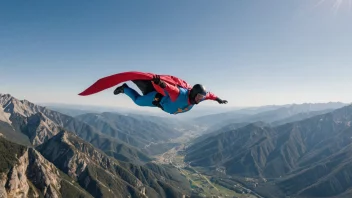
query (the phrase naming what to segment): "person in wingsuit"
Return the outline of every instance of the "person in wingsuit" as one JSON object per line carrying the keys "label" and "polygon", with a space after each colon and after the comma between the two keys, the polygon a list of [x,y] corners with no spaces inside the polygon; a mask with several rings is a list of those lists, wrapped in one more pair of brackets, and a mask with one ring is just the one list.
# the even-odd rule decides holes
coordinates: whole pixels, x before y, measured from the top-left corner
{"label": "person in wingsuit", "polygon": [[204,86],[200,84],[190,85],[185,81],[174,76],[166,75],[159,75],[151,73],[139,72],[123,72],[125,73],[120,73],[100,79],[94,84],[79,95],[89,95],[123,82],[130,80],[136,84],[144,95],[141,95],[135,90],[130,87],[125,83],[115,89],[113,93],[116,95],[123,93],[130,97],[136,105],[152,107],[157,107],[170,114],[184,113],[192,109],[194,105],[196,105],[205,100],[212,100],[216,101],[220,104],[225,104],[229,101],[221,99],[213,93],[206,90]]}

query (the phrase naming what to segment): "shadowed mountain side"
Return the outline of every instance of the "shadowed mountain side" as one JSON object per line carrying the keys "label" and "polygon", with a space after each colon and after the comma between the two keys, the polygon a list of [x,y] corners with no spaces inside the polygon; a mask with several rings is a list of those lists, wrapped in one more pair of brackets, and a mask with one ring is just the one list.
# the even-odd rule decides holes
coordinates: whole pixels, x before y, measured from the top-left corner
{"label": "shadowed mountain side", "polygon": [[207,167],[214,170],[217,166],[225,169],[227,175],[233,175],[247,177],[262,178],[269,178],[278,180],[281,190],[293,196],[298,195],[321,196],[323,192],[333,195],[338,195],[349,189],[350,180],[347,178],[352,178],[349,169],[352,138],[352,131],[351,127],[352,115],[352,104],[325,114],[319,115],[300,121],[289,123],[274,127],[251,124],[210,137],[187,148],[185,161],[190,162],[192,166],[198,166]]}

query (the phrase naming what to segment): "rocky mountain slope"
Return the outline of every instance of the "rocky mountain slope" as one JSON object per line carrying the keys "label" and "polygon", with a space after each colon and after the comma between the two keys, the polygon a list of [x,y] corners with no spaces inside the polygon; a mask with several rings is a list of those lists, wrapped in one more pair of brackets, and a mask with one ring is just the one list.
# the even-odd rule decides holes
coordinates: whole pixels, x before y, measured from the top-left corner
{"label": "rocky mountain slope", "polygon": [[39,152],[32,148],[28,148],[11,142],[0,136],[0,197],[4,198],[17,197],[47,197],[66,198],[70,197],[91,198],[93,197],[82,188],[74,182],[65,174],[58,169],[51,163],[42,156]]}
{"label": "rocky mountain slope", "polygon": [[204,140],[191,146],[187,150],[186,161],[191,163],[192,166],[200,166],[215,169],[219,167],[223,168],[228,175],[259,178],[269,178],[276,183],[270,185],[279,187],[274,190],[290,196],[314,196],[318,197],[326,193],[330,195],[338,195],[343,193],[350,188],[352,181],[352,173],[350,170],[352,147],[352,130],[351,126],[352,116],[352,104],[325,114],[315,116],[301,121],[293,122],[274,127],[266,126],[259,126],[255,124],[250,124],[237,129],[228,131]]}
{"label": "rocky mountain slope", "polygon": [[86,190],[95,197],[126,197],[130,196],[135,197],[167,197],[182,197],[185,193],[189,194],[190,190],[187,180],[183,177],[174,168],[150,164],[140,166],[128,163],[120,162],[108,156],[102,152],[96,149],[90,144],[82,140],[78,137],[71,133],[66,131],[62,131],[43,144],[36,148],[50,161],[79,183]]}
{"label": "rocky mountain slope", "polygon": [[8,94],[0,94],[0,105],[3,109],[0,109],[1,118],[0,122],[0,126],[7,138],[12,138],[12,140],[17,141],[13,136],[21,136],[20,142],[26,142],[27,140],[23,138],[23,134],[27,136],[30,144],[36,146],[41,144],[58,133],[63,128],[73,132],[86,141],[92,143],[95,147],[100,149],[120,160],[126,160],[130,162],[142,163],[151,160],[147,155],[123,141],[104,134],[94,127],[82,121],[75,118],[34,104],[25,100],[19,100]]}

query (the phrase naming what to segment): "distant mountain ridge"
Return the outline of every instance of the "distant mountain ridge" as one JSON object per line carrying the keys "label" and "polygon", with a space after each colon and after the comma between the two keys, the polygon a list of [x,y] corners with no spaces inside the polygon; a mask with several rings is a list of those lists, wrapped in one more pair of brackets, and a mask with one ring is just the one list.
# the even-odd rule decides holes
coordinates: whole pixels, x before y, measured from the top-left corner
{"label": "distant mountain ridge", "polygon": [[344,103],[338,102],[331,102],[327,103],[306,103],[300,104],[282,105],[266,106],[255,108],[248,108],[217,114],[208,115],[195,118],[194,120],[199,123],[205,123],[209,126],[213,126],[217,125],[222,126],[228,123],[256,122],[259,121],[266,122],[268,123],[283,119],[288,118],[296,114],[303,113],[318,111],[329,109],[336,109],[348,105]]}
{"label": "distant mountain ridge", "polygon": [[181,134],[180,132],[170,127],[146,120],[139,119],[132,117],[119,114],[115,113],[109,113],[105,112],[100,114],[93,113],[85,114],[76,117],[76,118],[88,124],[88,123],[104,133],[105,134],[110,136],[121,140],[129,144],[137,147],[142,148],[147,145],[151,142],[155,142],[166,141],[171,138],[178,138]]}
{"label": "distant mountain ridge", "polygon": [[[275,111],[270,114],[274,114],[277,113],[277,114],[274,119],[270,122],[269,122],[264,125],[272,126],[276,126],[288,123],[302,120],[319,115],[331,112],[335,109],[324,109],[326,110],[316,111],[311,111],[294,114],[292,116],[281,119],[279,115],[280,115],[280,111]],[[242,127],[251,123],[259,123],[262,121],[257,121],[251,122],[249,118],[248,122],[231,122],[227,124],[223,123],[216,125],[213,126],[207,129],[202,136],[199,137],[192,141],[192,144],[213,136],[238,128]],[[266,114],[264,113],[266,112],[262,113],[260,114]],[[253,120],[257,120],[259,119],[255,119]]]}

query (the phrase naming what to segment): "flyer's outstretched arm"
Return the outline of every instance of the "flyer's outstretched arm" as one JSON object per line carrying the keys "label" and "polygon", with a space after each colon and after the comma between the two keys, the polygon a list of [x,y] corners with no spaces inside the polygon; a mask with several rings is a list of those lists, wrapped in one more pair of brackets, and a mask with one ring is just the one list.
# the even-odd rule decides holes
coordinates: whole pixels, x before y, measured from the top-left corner
{"label": "flyer's outstretched arm", "polygon": [[220,104],[227,104],[228,102],[227,100],[223,100],[221,99],[213,93],[211,92],[207,92],[206,96],[205,96],[204,100],[212,100],[216,101]]}

